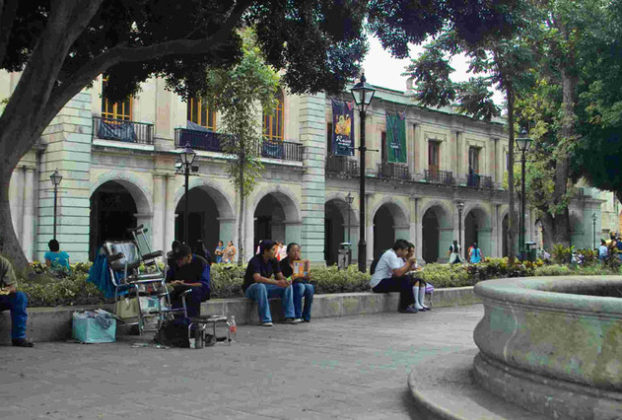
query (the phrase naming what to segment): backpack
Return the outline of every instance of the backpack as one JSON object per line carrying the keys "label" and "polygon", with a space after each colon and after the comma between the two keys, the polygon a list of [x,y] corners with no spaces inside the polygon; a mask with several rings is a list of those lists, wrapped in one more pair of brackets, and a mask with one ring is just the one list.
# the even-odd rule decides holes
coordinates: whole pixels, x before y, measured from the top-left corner
{"label": "backpack", "polygon": [[154,342],[161,345],[173,347],[189,348],[188,329],[188,319],[175,319],[171,320],[165,321],[157,332],[154,337]]}

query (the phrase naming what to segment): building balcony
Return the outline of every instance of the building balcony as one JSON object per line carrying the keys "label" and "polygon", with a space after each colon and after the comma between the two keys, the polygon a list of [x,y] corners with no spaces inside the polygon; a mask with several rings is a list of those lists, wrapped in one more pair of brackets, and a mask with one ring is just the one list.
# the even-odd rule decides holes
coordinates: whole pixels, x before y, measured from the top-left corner
{"label": "building balcony", "polygon": [[491,176],[484,176],[477,174],[469,174],[467,178],[467,187],[481,189],[492,189],[494,185]]}
{"label": "building balcony", "polygon": [[145,145],[154,145],[154,131],[153,124],[95,116],[93,118],[93,127],[92,136],[93,140],[97,139],[108,140]]}
{"label": "building balcony", "polygon": [[360,176],[359,170],[358,161],[350,158],[347,156],[341,156],[329,155],[326,160],[326,164],[325,168],[327,176],[340,177],[350,178]]}
{"label": "building balcony", "polygon": [[[175,144],[177,148],[185,147],[187,143],[192,149],[206,151],[223,153],[227,141],[233,141],[233,136],[227,134],[210,131],[196,130],[181,128],[175,129]],[[258,147],[257,154],[263,158],[302,162],[303,158],[303,148],[302,144],[292,142],[280,141],[271,141],[264,139],[262,143]]]}
{"label": "building balcony", "polygon": [[378,165],[378,177],[386,179],[394,179],[399,180],[410,181],[411,179],[407,165],[403,164],[393,163],[387,162],[383,162]]}
{"label": "building balcony", "polygon": [[454,185],[453,173],[450,171],[432,170],[428,169],[424,171],[424,175],[426,182],[430,183],[448,185]]}

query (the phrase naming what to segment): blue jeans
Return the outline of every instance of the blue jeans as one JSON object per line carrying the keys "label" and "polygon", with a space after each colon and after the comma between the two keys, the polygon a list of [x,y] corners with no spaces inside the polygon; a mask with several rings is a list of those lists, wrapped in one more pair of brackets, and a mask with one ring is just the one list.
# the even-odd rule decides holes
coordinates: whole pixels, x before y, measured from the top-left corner
{"label": "blue jeans", "polygon": [[11,319],[12,323],[11,336],[12,339],[21,339],[26,337],[27,307],[27,297],[25,293],[17,291],[18,292],[0,296],[0,311],[10,310]]}
{"label": "blue jeans", "polygon": [[188,289],[192,289],[192,293],[186,296],[187,314],[189,318],[198,317],[200,316],[201,302],[207,299],[207,291],[202,287],[192,287],[176,286],[170,294],[171,301],[173,309],[178,309],[183,307],[182,299],[179,296],[182,292]]}
{"label": "blue jeans", "polygon": [[[293,299],[295,314],[295,318],[302,318],[306,321],[310,321],[311,315],[311,309],[313,300],[314,290],[314,285],[307,283],[294,283],[292,287],[293,287]],[[304,305],[304,311],[303,309],[302,302],[303,296],[305,300]]]}
{"label": "blue jeans", "polygon": [[280,297],[286,318],[295,318],[293,299],[293,294],[292,285],[285,288],[272,284],[258,283],[254,283],[246,289],[245,296],[248,298],[257,301],[258,307],[258,312],[261,322],[272,322],[268,298]]}

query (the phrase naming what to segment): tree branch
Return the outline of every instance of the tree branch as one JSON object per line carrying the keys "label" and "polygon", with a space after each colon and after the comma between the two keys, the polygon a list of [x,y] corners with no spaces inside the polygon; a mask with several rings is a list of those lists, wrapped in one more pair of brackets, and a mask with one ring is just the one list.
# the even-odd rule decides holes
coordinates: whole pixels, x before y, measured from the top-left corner
{"label": "tree branch", "polygon": [[2,64],[5,56],[9,38],[10,36],[17,10],[18,4],[18,0],[9,0],[5,4],[5,0],[0,0],[0,64]]}

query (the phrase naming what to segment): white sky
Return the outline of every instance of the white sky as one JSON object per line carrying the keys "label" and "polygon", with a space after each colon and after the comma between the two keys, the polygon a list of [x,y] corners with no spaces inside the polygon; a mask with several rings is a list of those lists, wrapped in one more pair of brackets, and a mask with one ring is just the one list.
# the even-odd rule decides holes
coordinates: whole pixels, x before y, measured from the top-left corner
{"label": "white sky", "polygon": [[[406,76],[401,76],[405,68],[410,62],[411,58],[401,59],[393,58],[389,52],[384,50],[376,37],[369,37],[369,51],[363,62],[363,66],[367,82],[374,85],[402,91],[406,91]],[[452,80],[457,81],[466,81],[471,75],[467,74],[468,65],[464,56],[457,56],[451,59],[450,65],[456,70],[452,74]],[[417,57],[423,50],[423,46],[411,46],[410,51],[411,57]],[[497,105],[502,105],[504,98],[500,92],[495,91],[493,98]]]}

